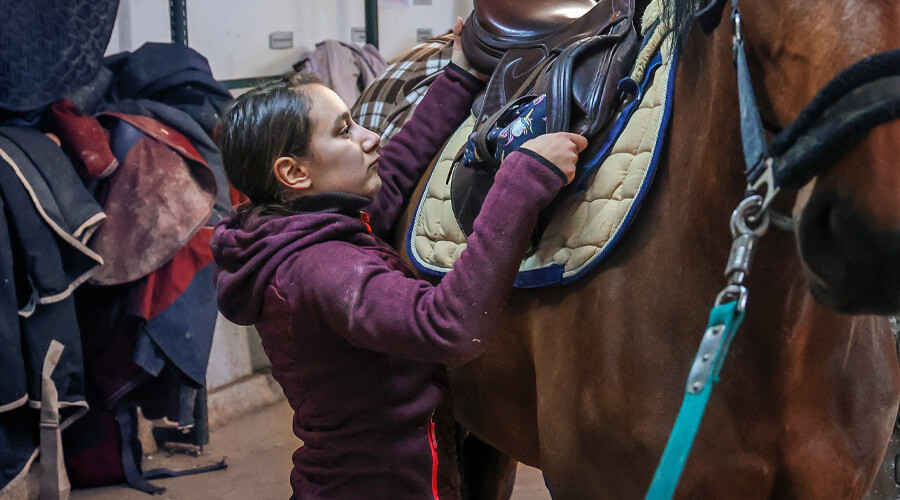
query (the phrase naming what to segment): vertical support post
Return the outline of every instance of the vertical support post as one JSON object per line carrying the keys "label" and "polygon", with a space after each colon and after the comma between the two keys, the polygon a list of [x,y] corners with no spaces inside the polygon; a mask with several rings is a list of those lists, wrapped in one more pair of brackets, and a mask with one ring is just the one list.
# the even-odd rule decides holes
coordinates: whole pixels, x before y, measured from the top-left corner
{"label": "vertical support post", "polygon": [[366,43],[370,44],[378,48],[378,23],[377,0],[365,0],[365,14],[366,36]]}
{"label": "vertical support post", "polygon": [[171,35],[171,39],[173,43],[179,44],[187,46],[188,42],[186,11],[186,4],[187,0],[169,0]]}
{"label": "vertical support post", "polygon": [[198,389],[195,400],[193,418],[194,416],[193,444],[199,446],[201,453],[204,446],[209,443],[208,409],[207,392],[206,387]]}

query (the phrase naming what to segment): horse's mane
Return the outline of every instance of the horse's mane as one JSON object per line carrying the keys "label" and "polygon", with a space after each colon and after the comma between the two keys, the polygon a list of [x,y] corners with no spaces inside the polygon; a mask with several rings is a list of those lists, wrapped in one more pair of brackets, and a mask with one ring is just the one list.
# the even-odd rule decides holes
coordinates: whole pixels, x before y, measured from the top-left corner
{"label": "horse's mane", "polygon": [[697,11],[704,5],[708,3],[708,0],[662,0],[662,9],[663,17],[672,29],[674,34],[682,40],[692,25]]}

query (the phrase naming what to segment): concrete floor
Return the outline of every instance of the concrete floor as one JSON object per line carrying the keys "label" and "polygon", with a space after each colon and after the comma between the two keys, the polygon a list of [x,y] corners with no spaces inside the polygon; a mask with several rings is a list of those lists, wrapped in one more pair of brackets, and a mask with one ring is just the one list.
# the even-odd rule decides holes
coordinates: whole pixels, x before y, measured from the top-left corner
{"label": "concrete floor", "polygon": [[[288,478],[291,466],[291,455],[298,441],[291,431],[292,412],[285,400],[233,420],[211,430],[210,443],[199,457],[179,454],[171,455],[162,450],[146,457],[143,466],[145,470],[160,467],[182,470],[190,467],[209,465],[226,457],[227,470],[210,472],[189,476],[152,481],[155,485],[167,488],[167,492],[160,496],[152,497],[124,486],[109,487],[73,491],[70,498],[74,500],[139,500],[160,499],[287,500],[291,494]],[[539,471],[520,464],[512,500],[550,500]]]}

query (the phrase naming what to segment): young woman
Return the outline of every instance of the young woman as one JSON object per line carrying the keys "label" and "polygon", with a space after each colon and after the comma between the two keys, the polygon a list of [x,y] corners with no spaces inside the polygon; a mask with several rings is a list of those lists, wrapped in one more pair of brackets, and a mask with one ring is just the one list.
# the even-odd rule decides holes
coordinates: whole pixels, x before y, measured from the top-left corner
{"label": "young woman", "polygon": [[442,364],[461,363],[483,352],[498,315],[508,297],[538,214],[573,177],[578,154],[587,144],[584,138],[569,133],[548,134],[529,141],[502,163],[465,250],[437,287],[417,279],[393,248],[379,238],[390,229],[426,166],[465,116],[484,82],[467,72],[458,37],[462,22],[457,20],[454,56],[407,124],[381,151],[378,136],[354,123],[345,104],[334,92],[304,75],[242,95],[221,118],[220,143],[228,180],[251,200],[215,229],[212,245],[217,264],[216,283],[219,308],[230,321],[257,327],[275,376],[294,411],[294,432],[305,444],[294,453],[291,481],[296,499],[436,499],[441,489],[432,414],[443,396],[434,379]]}

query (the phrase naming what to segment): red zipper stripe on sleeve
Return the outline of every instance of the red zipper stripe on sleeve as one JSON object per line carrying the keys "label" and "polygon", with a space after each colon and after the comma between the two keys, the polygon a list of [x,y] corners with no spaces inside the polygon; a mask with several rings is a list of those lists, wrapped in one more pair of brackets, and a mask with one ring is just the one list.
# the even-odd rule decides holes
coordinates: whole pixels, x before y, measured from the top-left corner
{"label": "red zipper stripe on sleeve", "polygon": [[430,420],[427,433],[432,456],[432,491],[434,500],[439,500],[438,487],[438,462],[437,445],[435,431],[435,424],[433,420]]}
{"label": "red zipper stripe on sleeve", "polygon": [[366,225],[367,229],[369,233],[372,233],[372,229],[370,223],[370,218],[369,214],[363,211],[360,211],[360,218]]}

